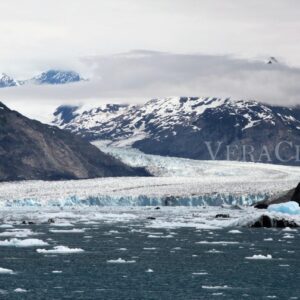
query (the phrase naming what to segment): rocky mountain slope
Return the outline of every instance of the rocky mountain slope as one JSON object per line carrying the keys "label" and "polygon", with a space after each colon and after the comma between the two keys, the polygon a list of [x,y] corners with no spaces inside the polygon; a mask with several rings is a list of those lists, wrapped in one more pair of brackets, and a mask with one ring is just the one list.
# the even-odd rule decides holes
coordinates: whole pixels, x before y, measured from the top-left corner
{"label": "rocky mountain slope", "polygon": [[60,129],[54,126],[45,125],[37,121],[31,120],[8,108],[0,102],[0,181],[38,179],[48,180],[65,179],[80,179],[110,176],[130,176],[149,175],[144,169],[130,167],[109,155],[105,154],[95,147],[82,139],[66,131]]}
{"label": "rocky mountain slope", "polygon": [[296,165],[300,165],[299,159],[300,131],[300,107],[287,108],[267,105],[254,101],[234,101],[230,99],[187,97],[169,98],[151,100],[144,105],[138,106],[110,104],[87,110],[83,107],[65,106],[59,107],[54,114],[55,118],[53,123],[76,134],[81,136],[90,141],[101,140],[106,140],[108,144],[116,146],[131,146],[149,154],[153,154],[182,157],[195,159],[240,160]]}

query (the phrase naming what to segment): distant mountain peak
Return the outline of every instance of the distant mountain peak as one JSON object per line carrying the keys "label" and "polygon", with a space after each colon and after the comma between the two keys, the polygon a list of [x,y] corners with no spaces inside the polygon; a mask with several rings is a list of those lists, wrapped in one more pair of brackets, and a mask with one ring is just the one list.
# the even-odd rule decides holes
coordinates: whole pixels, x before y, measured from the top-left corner
{"label": "distant mountain peak", "polygon": [[0,73],[0,88],[13,87],[27,84],[44,85],[58,85],[65,84],[74,83],[86,80],[80,76],[80,74],[74,71],[66,70],[51,69],[44,72],[28,80],[16,80],[5,73]]}
{"label": "distant mountain peak", "polygon": [[9,76],[5,73],[1,73],[0,76],[0,88],[10,87],[14,86],[18,86],[19,85],[18,81],[14,80],[13,78]]}
{"label": "distant mountain peak", "polygon": [[267,64],[278,64],[279,62],[275,57],[271,56],[272,57],[269,57],[266,61]]}
{"label": "distant mountain peak", "polygon": [[32,78],[31,81],[37,84],[55,84],[53,85],[60,84],[64,84],[78,82],[84,80],[77,72],[73,71],[59,70],[55,69],[51,69],[51,70],[46,71],[37,76]]}

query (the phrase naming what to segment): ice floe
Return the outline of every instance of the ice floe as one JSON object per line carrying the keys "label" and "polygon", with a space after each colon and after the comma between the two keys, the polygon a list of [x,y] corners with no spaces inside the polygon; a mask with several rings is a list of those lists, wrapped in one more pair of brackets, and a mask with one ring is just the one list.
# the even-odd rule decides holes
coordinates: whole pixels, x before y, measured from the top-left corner
{"label": "ice floe", "polygon": [[50,229],[49,231],[53,233],[84,233],[85,231],[85,229],[76,229],[74,228],[69,230],[67,229]]}
{"label": "ice floe", "polygon": [[239,230],[231,230],[227,233],[236,234],[240,234],[243,233]]}
{"label": "ice floe", "polygon": [[223,252],[215,249],[211,249],[211,250],[205,252],[208,253],[213,253],[211,254],[216,253],[223,253]]}
{"label": "ice floe", "polygon": [[230,289],[230,287],[226,285],[220,286],[209,286],[203,285],[202,288],[205,289],[211,289],[215,290],[220,289]]}
{"label": "ice floe", "polygon": [[14,274],[14,271],[10,269],[0,267],[0,274]]}
{"label": "ice floe", "polygon": [[72,227],[75,225],[69,222],[62,222],[60,223],[52,223],[51,226],[60,227]]}
{"label": "ice floe", "polygon": [[258,255],[254,255],[250,257],[246,257],[246,259],[251,260],[270,260],[272,259],[272,255],[268,254],[266,256],[259,254]]}
{"label": "ice floe", "polygon": [[9,224],[2,224],[1,223],[0,228],[6,229],[9,228],[13,228],[13,225]]}
{"label": "ice floe", "polygon": [[239,242],[235,241],[198,241],[200,242],[196,242],[196,244],[206,244],[221,245],[228,245],[233,244],[231,245],[239,244]]}
{"label": "ice floe", "polygon": [[0,246],[4,246],[23,247],[29,247],[44,246],[48,245],[48,243],[43,241],[44,240],[36,239],[23,239],[23,240],[15,238],[11,238],[13,239],[0,241]]}
{"label": "ice floe", "polygon": [[146,272],[148,273],[152,273],[155,272],[151,269],[147,269]]}
{"label": "ice floe", "polygon": [[116,259],[107,260],[108,263],[134,263],[137,261],[133,260],[127,260],[120,258]]}
{"label": "ice floe", "polygon": [[84,252],[84,250],[80,248],[70,248],[66,246],[60,245],[58,246],[53,247],[53,249],[48,249],[50,250],[44,249],[37,249],[35,250],[39,253],[46,253],[44,254],[50,253],[48,254],[53,253],[62,254],[77,253]]}
{"label": "ice floe", "polygon": [[14,292],[19,293],[25,293],[28,291],[26,289],[18,288],[17,287],[14,291]]}
{"label": "ice floe", "polygon": [[35,235],[39,235],[41,233],[35,232],[31,231],[33,230],[27,229],[7,229],[9,230],[0,233],[0,237],[13,237],[22,238]]}
{"label": "ice floe", "polygon": [[297,232],[297,229],[293,228],[287,227],[285,228],[283,228],[282,231],[287,232]]}

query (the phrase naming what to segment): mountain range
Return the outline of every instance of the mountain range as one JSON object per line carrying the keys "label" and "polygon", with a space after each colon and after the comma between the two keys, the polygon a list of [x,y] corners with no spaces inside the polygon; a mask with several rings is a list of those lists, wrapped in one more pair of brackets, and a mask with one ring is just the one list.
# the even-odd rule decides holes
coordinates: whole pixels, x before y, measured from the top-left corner
{"label": "mountain range", "polygon": [[49,70],[47,71],[42,73],[30,79],[26,80],[17,80],[11,77],[4,73],[0,74],[0,88],[14,87],[17,86],[28,84],[45,85],[55,85],[73,83],[85,80],[78,73],[73,71],[53,70]]}
{"label": "mountain range", "polygon": [[267,105],[256,101],[236,101],[229,99],[202,97],[174,97],[152,100],[143,105],[107,104],[90,109],[77,106],[59,106],[54,114],[53,124],[78,135],[89,141],[99,140],[114,146],[128,146],[139,149],[145,153],[205,160],[215,159],[220,160],[239,160],[294,165],[299,165],[300,133],[300,107],[288,107]]}
{"label": "mountain range", "polygon": [[50,126],[27,118],[15,111],[13,111],[0,102],[0,181],[25,180],[33,179],[46,180],[73,179],[82,179],[98,177],[127,176],[148,176],[148,172],[141,168],[133,168],[128,166],[109,155],[102,152],[96,147],[69,132],[60,129],[55,126]]}

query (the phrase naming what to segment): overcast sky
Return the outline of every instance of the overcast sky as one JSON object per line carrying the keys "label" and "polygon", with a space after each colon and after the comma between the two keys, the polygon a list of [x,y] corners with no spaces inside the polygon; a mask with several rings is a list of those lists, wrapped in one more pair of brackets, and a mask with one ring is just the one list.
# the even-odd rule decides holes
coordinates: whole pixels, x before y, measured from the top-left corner
{"label": "overcast sky", "polygon": [[[25,87],[0,90],[0,99],[20,111],[36,117],[40,114],[46,114],[46,109],[62,103],[97,101],[140,102],[150,98],[176,95],[223,96],[238,98],[255,98],[264,102],[294,104],[298,102],[300,75],[300,1],[296,0],[168,0],[25,0],[2,0],[0,4],[0,72],[4,72],[18,79],[25,79],[49,68],[73,69],[92,79],[88,83],[59,87]],[[279,66],[264,65],[264,60],[270,56],[275,56],[280,62]]]}

